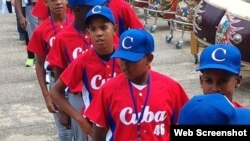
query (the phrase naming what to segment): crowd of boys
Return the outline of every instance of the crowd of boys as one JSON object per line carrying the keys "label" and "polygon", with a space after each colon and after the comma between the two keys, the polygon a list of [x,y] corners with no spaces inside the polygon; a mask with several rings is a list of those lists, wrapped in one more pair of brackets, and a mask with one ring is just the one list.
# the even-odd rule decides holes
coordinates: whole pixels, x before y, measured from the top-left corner
{"label": "crowd of boys", "polygon": [[[27,44],[27,51],[33,54],[32,62],[25,66],[32,66],[35,60],[35,66],[37,77],[48,111],[53,113],[58,131],[58,137],[59,141],[116,140],[122,141],[135,140],[153,140],[166,141],[170,140],[170,125],[185,124],[250,124],[249,113],[249,109],[233,100],[234,90],[240,86],[242,79],[240,74],[241,64],[241,55],[237,47],[231,45],[217,44],[206,47],[201,54],[199,66],[196,70],[201,72],[200,79],[200,84],[203,91],[203,95],[195,97],[189,101],[188,95],[179,83],[170,77],[155,71],[151,63],[154,58],[153,54],[155,45],[153,36],[146,30],[129,3],[122,0],[40,0],[24,3],[28,6],[34,7],[33,15],[39,24],[30,29],[29,40]],[[20,24],[24,29],[29,28],[31,23],[23,14],[19,14]],[[17,12],[21,12],[21,0],[17,0]],[[214,118],[203,115],[204,110],[208,111]],[[228,118],[221,117],[221,113],[228,113]],[[225,109],[220,105],[225,105]]]}

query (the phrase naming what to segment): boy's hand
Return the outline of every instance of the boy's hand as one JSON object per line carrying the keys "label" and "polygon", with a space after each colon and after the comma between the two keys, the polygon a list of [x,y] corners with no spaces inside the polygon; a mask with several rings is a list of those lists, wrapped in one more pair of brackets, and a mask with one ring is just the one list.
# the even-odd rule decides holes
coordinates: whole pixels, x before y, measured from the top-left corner
{"label": "boy's hand", "polygon": [[27,30],[26,31],[27,28],[27,22],[25,17],[23,16],[19,16],[20,27],[21,26],[26,32]]}
{"label": "boy's hand", "polygon": [[63,111],[59,109],[59,113],[58,111],[59,117],[59,122],[68,129],[72,128],[71,127],[71,120],[69,115],[68,115]]}
{"label": "boy's hand", "polygon": [[57,113],[58,111],[57,110],[58,108],[57,107],[53,102],[51,97],[49,93],[47,93],[45,99],[45,101],[47,108],[50,113]]}
{"label": "boy's hand", "polygon": [[11,0],[11,3],[14,7],[15,5],[15,0]]}
{"label": "boy's hand", "polygon": [[93,130],[92,126],[88,121],[88,120],[83,117],[79,124],[81,129],[84,133],[86,135],[88,135],[92,137],[93,135]]}

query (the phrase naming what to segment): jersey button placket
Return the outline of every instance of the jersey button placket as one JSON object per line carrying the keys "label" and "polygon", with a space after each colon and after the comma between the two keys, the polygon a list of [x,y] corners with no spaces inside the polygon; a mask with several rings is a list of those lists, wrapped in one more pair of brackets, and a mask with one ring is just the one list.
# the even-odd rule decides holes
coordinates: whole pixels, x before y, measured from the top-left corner
{"label": "jersey button placket", "polygon": [[139,92],[139,96],[142,96],[142,92]]}
{"label": "jersey button placket", "polygon": [[110,65],[108,63],[106,66],[106,74],[108,74],[108,77],[111,78],[112,76],[111,72],[112,74],[110,67]]}

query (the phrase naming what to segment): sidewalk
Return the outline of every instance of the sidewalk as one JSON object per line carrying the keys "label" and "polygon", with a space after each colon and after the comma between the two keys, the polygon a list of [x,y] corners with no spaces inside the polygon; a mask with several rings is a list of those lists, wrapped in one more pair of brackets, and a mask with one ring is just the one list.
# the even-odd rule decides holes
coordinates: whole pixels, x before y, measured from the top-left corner
{"label": "sidewalk", "polygon": [[[18,34],[16,28],[15,14],[7,14],[5,15],[0,15],[0,41],[1,45],[0,50],[0,58],[1,62],[0,67],[0,119],[0,141],[56,141],[56,130],[53,121],[53,116],[48,112],[43,100],[35,72],[35,68],[26,68],[24,65],[26,58],[26,53],[24,43],[18,40]],[[169,33],[169,29],[163,21],[159,21],[158,27],[154,33],[156,49],[152,66],[152,68],[170,76],[180,82],[190,97],[197,94],[201,93],[201,90],[199,82],[199,73],[195,71],[196,66],[194,63],[194,58],[190,51],[190,39],[189,34],[185,34],[183,46],[181,49],[175,49],[175,42],[180,39],[180,35],[178,32],[174,32],[174,37],[171,44],[166,43],[165,38]],[[243,83],[239,89],[237,89],[235,96],[235,100],[243,104],[250,106],[250,76],[243,76]],[[148,26],[151,26],[150,21],[154,22],[150,20]]]}
{"label": "sidewalk", "polygon": [[53,117],[47,110],[43,100],[36,76],[34,67],[32,68],[26,68],[24,65],[27,55],[25,50],[25,46],[24,42],[19,41],[19,38],[16,26],[15,14],[6,14],[4,15],[0,15],[0,45],[1,43],[0,52],[0,58],[1,62],[0,67],[0,108],[0,141],[55,141],[55,137],[56,131],[55,127],[53,123]]}

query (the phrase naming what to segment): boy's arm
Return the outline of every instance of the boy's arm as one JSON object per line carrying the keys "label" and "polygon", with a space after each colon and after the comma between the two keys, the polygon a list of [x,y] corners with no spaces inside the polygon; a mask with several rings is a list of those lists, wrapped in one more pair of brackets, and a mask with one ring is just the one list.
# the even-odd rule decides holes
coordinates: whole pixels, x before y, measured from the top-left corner
{"label": "boy's arm", "polygon": [[55,77],[56,82],[57,81],[60,75],[63,71],[63,69],[59,67],[55,66],[54,65],[53,70]]}
{"label": "boy's arm", "polygon": [[17,11],[20,24],[23,29],[26,30],[27,24],[26,18],[25,17],[22,13],[22,0],[15,0],[15,7]]}
{"label": "boy's arm", "polygon": [[44,68],[44,64],[45,60],[44,59],[39,57],[40,56],[36,56],[37,61],[35,66],[36,70],[36,72],[39,84],[45,101],[47,107],[49,112],[54,113],[58,112],[57,111],[56,107],[53,103],[49,93],[48,91],[47,84],[45,79],[46,73]]}
{"label": "boy's arm", "polygon": [[66,113],[71,117],[77,121],[80,126],[82,130],[86,135],[91,135],[92,137],[92,128],[91,126],[85,118],[77,111],[72,107],[66,99],[64,93],[65,95],[65,90],[66,86],[61,79],[58,79],[55,84],[52,88],[50,92],[53,100],[59,107],[59,109],[63,110]]}
{"label": "boy's arm", "polygon": [[105,128],[99,127],[94,124],[93,129],[93,141],[105,141],[106,139],[107,130]]}

